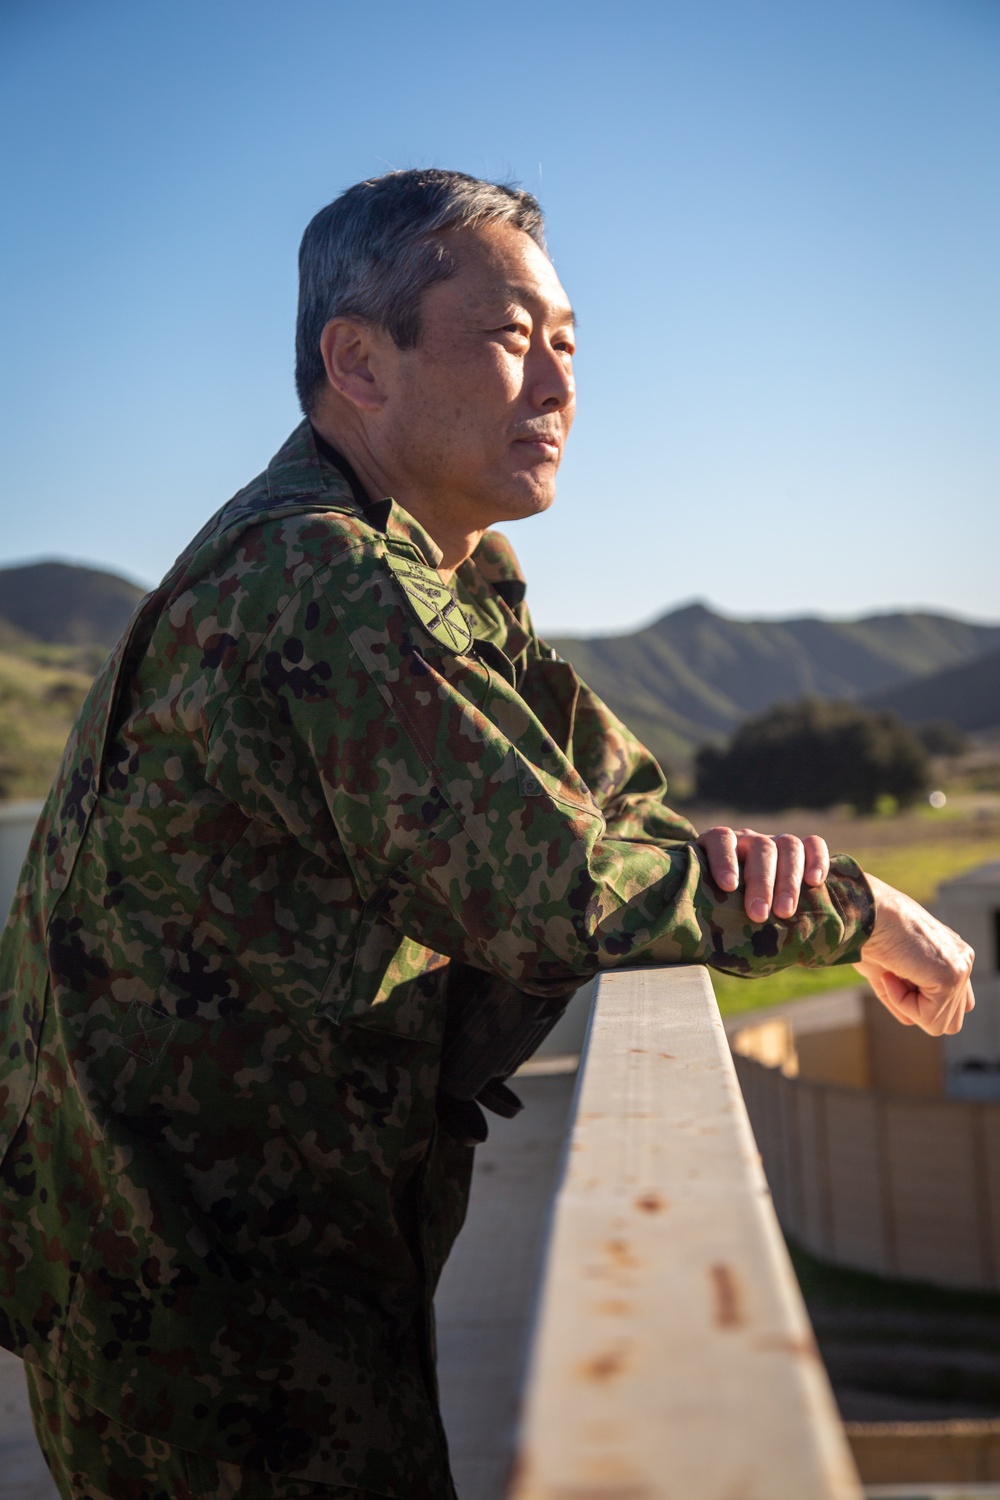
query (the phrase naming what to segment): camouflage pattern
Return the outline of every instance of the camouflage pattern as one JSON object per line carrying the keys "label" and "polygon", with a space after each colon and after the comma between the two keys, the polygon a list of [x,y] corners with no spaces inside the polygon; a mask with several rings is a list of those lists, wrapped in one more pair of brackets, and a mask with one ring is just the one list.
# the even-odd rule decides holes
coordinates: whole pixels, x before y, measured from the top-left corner
{"label": "camouflage pattern", "polygon": [[29,1365],[26,1371],[32,1413],[39,1442],[62,1500],[380,1500],[370,1492],[314,1484],[277,1475],[264,1479],[260,1472],[187,1452],[163,1441],[122,1426],[52,1381],[45,1373]]}
{"label": "camouflage pattern", "polygon": [[439,1124],[436,1103],[451,959],[555,1004],[598,969],[624,964],[705,962],[744,975],[856,958],[873,921],[873,901],[856,864],[840,856],[826,887],[805,892],[794,918],[750,924],[741,897],[714,887],[691,825],[668,809],[661,769],[603,704],[533,634],[518,568],[503,537],[489,532],[442,598],[437,545],[394,501],[360,506],[303,423],[263,474],[216,515],[140,610],[88,696],[40,821],[0,951],[0,1006],[9,1042],[0,1070],[0,1340],[117,1423],[191,1451],[270,1473],[412,1500],[452,1495],[433,1370],[432,1290],[464,1214],[473,1151]]}

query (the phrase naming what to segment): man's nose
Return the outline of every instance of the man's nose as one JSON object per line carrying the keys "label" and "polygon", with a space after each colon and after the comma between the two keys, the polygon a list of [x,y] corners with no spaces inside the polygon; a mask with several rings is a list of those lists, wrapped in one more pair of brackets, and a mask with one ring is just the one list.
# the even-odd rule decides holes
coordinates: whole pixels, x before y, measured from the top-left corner
{"label": "man's nose", "polygon": [[529,395],[533,407],[540,411],[558,411],[572,405],[575,399],[575,384],[571,363],[565,355],[547,345],[542,345],[531,353],[529,375]]}

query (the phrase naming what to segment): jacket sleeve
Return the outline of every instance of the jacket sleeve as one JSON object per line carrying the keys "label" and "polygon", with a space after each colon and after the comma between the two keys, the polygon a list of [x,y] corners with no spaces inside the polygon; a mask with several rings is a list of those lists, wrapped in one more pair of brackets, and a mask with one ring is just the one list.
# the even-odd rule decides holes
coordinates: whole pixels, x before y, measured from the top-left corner
{"label": "jacket sleeve", "polygon": [[697,837],[697,831],[691,823],[667,804],[667,779],[653,755],[592,690],[580,680],[574,724],[573,763],[600,805],[611,837],[628,841],[669,843],[690,841]]}
{"label": "jacket sleeve", "polygon": [[591,791],[604,816],[608,837],[631,841],[684,842],[698,836],[691,823],[667,805],[667,780],[655,758],[602,700],[578,676],[571,663],[563,660],[537,635],[527,602],[524,578],[510,542],[501,532],[486,531],[475,553],[477,572],[488,580],[511,610],[527,644],[518,662],[516,688],[556,740]]}
{"label": "jacket sleeve", "polygon": [[[263,649],[247,665],[240,688],[240,715],[257,763],[256,775],[278,780],[313,773],[362,898],[402,932],[438,952],[496,972],[520,987],[542,995],[566,993],[596,970],[625,964],[703,962],[740,974],[766,973],[795,964],[828,964],[855,960],[875,918],[871,895],[854,861],[838,858],[826,886],[805,893],[795,917],[752,925],[743,913],[741,893],[725,894],[713,884],[689,826],[649,812],[663,788],[656,763],[619,727],[618,772],[593,791],[523,698],[497,651],[454,653],[434,638],[379,549],[352,547],[301,586],[278,617]],[[217,732],[236,739],[212,750],[215,763],[240,766],[242,731],[229,716]],[[273,766],[262,765],[260,726],[279,723],[286,751]],[[633,829],[648,830],[638,843]]]}

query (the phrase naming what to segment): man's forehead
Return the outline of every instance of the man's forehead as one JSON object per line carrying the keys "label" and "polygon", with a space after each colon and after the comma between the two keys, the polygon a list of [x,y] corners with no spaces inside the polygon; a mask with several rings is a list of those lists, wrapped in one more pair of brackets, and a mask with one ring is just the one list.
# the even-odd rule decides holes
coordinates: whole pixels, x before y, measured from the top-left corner
{"label": "man's forehead", "polygon": [[575,315],[553,270],[551,287],[514,280],[499,282],[483,291],[484,300],[506,304],[513,302],[524,304],[543,302],[553,315],[564,321],[575,325]]}
{"label": "man's forehead", "polygon": [[528,305],[543,304],[550,314],[561,321],[574,323],[574,315],[555,269],[547,254],[526,232],[507,225],[489,224],[446,232],[456,253],[459,281],[467,297],[481,304],[501,305],[514,301]]}

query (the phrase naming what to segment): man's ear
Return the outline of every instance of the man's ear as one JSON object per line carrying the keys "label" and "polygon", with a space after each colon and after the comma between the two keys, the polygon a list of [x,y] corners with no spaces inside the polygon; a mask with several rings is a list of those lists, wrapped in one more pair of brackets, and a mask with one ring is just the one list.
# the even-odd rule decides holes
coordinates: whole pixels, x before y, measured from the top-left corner
{"label": "man's ear", "polygon": [[376,411],[383,407],[386,394],[378,377],[377,345],[381,342],[378,334],[365,322],[347,317],[334,318],[326,324],[321,334],[320,347],[329,384],[336,392],[359,410]]}

